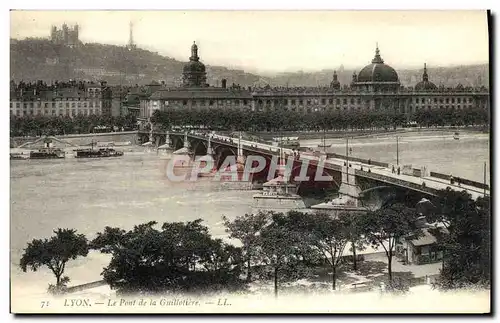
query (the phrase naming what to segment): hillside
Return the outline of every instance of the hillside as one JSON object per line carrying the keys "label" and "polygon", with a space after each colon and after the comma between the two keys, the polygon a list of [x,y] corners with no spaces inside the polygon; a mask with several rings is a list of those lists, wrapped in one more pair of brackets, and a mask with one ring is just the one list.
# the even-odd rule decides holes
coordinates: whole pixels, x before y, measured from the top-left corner
{"label": "hillside", "polygon": [[[10,77],[17,81],[22,80],[26,81],[43,80],[84,79],[105,80],[112,84],[145,84],[155,80],[165,81],[170,86],[179,85],[181,81],[182,70],[185,63],[171,58],[162,56],[156,53],[138,48],[132,51],[120,46],[92,43],[83,44],[75,48],[56,45],[45,39],[28,39],[19,41],[11,40],[10,55],[11,59],[10,66]],[[226,78],[229,84],[234,83],[245,85],[251,85],[260,79],[259,75],[250,74],[243,71],[231,70],[224,67],[207,65],[207,76],[209,84],[214,85],[220,84],[221,78]]]}
{"label": "hillside", "polygon": [[[441,84],[447,87],[453,87],[460,83],[465,86],[489,86],[489,64],[484,64],[480,65],[473,65],[449,67],[444,67],[428,68],[429,79],[438,86]],[[312,86],[329,84],[331,82],[334,69],[311,73],[300,72],[292,73],[283,73],[276,76],[272,79],[272,84],[280,86],[300,86],[306,84]],[[413,86],[417,83],[422,80],[423,68],[422,69],[404,70],[397,70],[400,81],[404,86]],[[353,72],[359,73],[360,68],[356,70],[344,70],[341,68],[337,69],[338,78],[341,84],[350,84],[352,78]]]}
{"label": "hillside", "polygon": [[[147,50],[137,49],[131,51],[120,46],[92,43],[83,44],[76,48],[71,48],[53,44],[48,39],[35,39],[15,40],[11,39],[10,54],[10,75],[12,79],[28,81],[41,80],[47,81],[73,79],[105,80],[112,84],[145,84],[155,80],[164,80],[168,86],[180,85],[182,69],[185,63]],[[297,72],[293,73],[282,73],[272,77],[264,77],[239,70],[232,70],[225,67],[207,65],[207,77],[210,85],[219,85],[222,78],[228,79],[228,84],[235,83],[243,86],[262,85],[268,83],[273,86],[324,86],[329,84],[332,78],[333,69],[310,73]],[[464,66],[428,68],[430,79],[437,85],[454,86],[460,83],[464,85],[480,85],[489,86],[488,64]],[[412,86],[421,80],[422,69],[416,70],[397,70],[403,86]],[[341,67],[337,70],[341,84],[349,84],[354,70],[345,70]]]}

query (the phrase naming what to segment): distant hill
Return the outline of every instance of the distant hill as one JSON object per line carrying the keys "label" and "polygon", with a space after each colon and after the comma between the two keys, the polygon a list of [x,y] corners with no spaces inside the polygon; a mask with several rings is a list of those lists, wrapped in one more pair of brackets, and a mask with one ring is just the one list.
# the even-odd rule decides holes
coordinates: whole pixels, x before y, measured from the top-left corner
{"label": "distant hill", "polygon": [[[474,65],[447,67],[440,67],[428,68],[429,79],[438,86],[441,84],[446,87],[454,87],[460,83],[465,86],[484,86],[489,87],[489,64],[483,64],[481,65]],[[334,70],[324,70],[317,72],[308,73],[306,72],[282,73],[272,78],[271,82],[275,85],[280,86],[301,86],[306,85],[313,86],[330,84],[332,79]],[[397,70],[400,81],[404,86],[415,86],[415,84],[422,80],[423,68],[421,69],[413,69]],[[337,69],[338,78],[341,84],[350,84],[354,72],[358,73],[362,67],[358,69]]]}
{"label": "distant hill", "polygon": [[[104,80],[112,84],[149,84],[152,80],[163,81],[168,85],[173,86],[180,84],[183,67],[185,63],[150,51],[139,48],[132,50],[120,46],[92,43],[83,44],[74,48],[54,44],[46,39],[28,39],[24,40],[11,40],[10,53],[11,60],[10,65],[10,77],[17,81],[22,80],[26,81],[45,80],[45,81],[75,79]],[[231,70],[224,67],[207,65],[207,80],[210,85],[219,85],[222,78],[226,78],[229,84],[234,83],[246,86],[251,85],[260,80],[260,76],[236,70]]]}
{"label": "distant hill", "polygon": [[[129,50],[121,46],[93,43],[89,43],[73,48],[54,44],[46,39],[31,39],[21,40],[10,39],[10,73],[11,79],[28,81],[43,80],[49,82],[53,80],[82,79],[107,81],[111,84],[146,84],[154,80],[163,81],[170,86],[180,85],[183,67],[185,63],[144,49]],[[217,86],[223,78],[227,79],[229,84],[235,83],[244,86],[262,85],[269,84],[273,86],[326,86],[331,82],[333,70],[327,70],[311,73],[296,72],[292,73],[282,73],[272,77],[267,77],[219,66],[213,66],[207,65],[207,80],[210,85]],[[431,80],[437,85],[454,86],[460,83],[464,85],[489,85],[488,64],[453,67],[440,67],[427,69]],[[422,69],[418,70],[397,70],[403,86],[412,86],[421,80]],[[341,68],[337,71],[341,84],[349,84],[354,70],[345,70]]]}

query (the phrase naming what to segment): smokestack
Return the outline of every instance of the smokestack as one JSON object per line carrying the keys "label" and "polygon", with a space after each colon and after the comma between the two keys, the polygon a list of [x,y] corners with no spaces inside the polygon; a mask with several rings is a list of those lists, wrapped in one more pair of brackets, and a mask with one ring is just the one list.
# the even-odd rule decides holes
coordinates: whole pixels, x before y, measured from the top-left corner
{"label": "smokestack", "polygon": [[226,87],[227,80],[226,79],[222,79],[221,83],[222,81],[222,88],[225,89]]}

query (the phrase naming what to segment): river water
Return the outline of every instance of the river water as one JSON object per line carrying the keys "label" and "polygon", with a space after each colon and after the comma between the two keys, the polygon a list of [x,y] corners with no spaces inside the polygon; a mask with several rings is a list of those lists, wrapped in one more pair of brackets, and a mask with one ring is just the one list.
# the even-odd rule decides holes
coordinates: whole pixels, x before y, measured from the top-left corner
{"label": "river water", "polygon": [[[129,230],[135,225],[153,220],[159,222],[187,221],[202,218],[214,237],[224,237],[225,233],[221,217],[225,215],[231,219],[251,211],[253,191],[225,190],[222,185],[207,178],[196,182],[175,183],[167,180],[165,174],[166,160],[153,153],[130,153],[118,159],[82,160],[70,158],[63,160],[41,160],[11,161],[11,282],[13,297],[36,293],[44,293],[49,283],[54,283],[54,276],[44,268],[37,272],[22,273],[18,266],[22,250],[31,239],[49,237],[55,228],[73,228],[91,238],[106,226],[118,226]],[[399,145],[401,164],[425,165],[431,170],[447,173],[483,182],[483,162],[489,162],[489,136],[484,134],[461,134],[460,140],[453,140],[452,133],[431,132],[401,135]],[[396,160],[396,144],[394,136],[379,136],[374,138],[350,139],[353,156],[388,162]],[[88,282],[101,279],[100,273],[109,260],[108,256],[92,252],[87,258],[68,262],[66,273],[72,280],[70,285]],[[332,151],[345,154],[345,140],[326,140],[333,144]],[[321,140],[303,141],[304,145],[317,146]]]}

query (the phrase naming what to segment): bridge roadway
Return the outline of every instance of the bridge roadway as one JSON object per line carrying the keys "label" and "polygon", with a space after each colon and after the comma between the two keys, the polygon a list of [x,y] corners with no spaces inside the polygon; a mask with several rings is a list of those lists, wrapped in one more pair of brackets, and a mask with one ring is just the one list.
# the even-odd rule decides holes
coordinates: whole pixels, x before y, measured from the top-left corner
{"label": "bridge roadway", "polygon": [[[349,162],[355,170],[355,175],[418,191],[426,194],[437,195],[437,192],[448,187],[456,191],[466,190],[474,199],[490,194],[489,189],[483,189],[467,185],[451,184],[446,180],[429,176],[423,177],[419,177],[411,175],[392,173],[391,169],[359,162],[349,161]],[[227,144],[237,147],[239,139],[243,149],[273,155],[279,154],[279,147],[263,143],[257,142],[216,134],[212,134],[212,142],[216,143]],[[338,158],[327,158],[324,163],[324,168],[333,170],[340,171],[346,160]],[[302,152],[300,154],[301,159],[308,160],[311,165],[317,165],[320,158],[312,153]],[[207,140],[208,135],[198,134],[187,134],[189,136]],[[289,155],[293,153],[292,149],[283,148],[283,152]]]}

